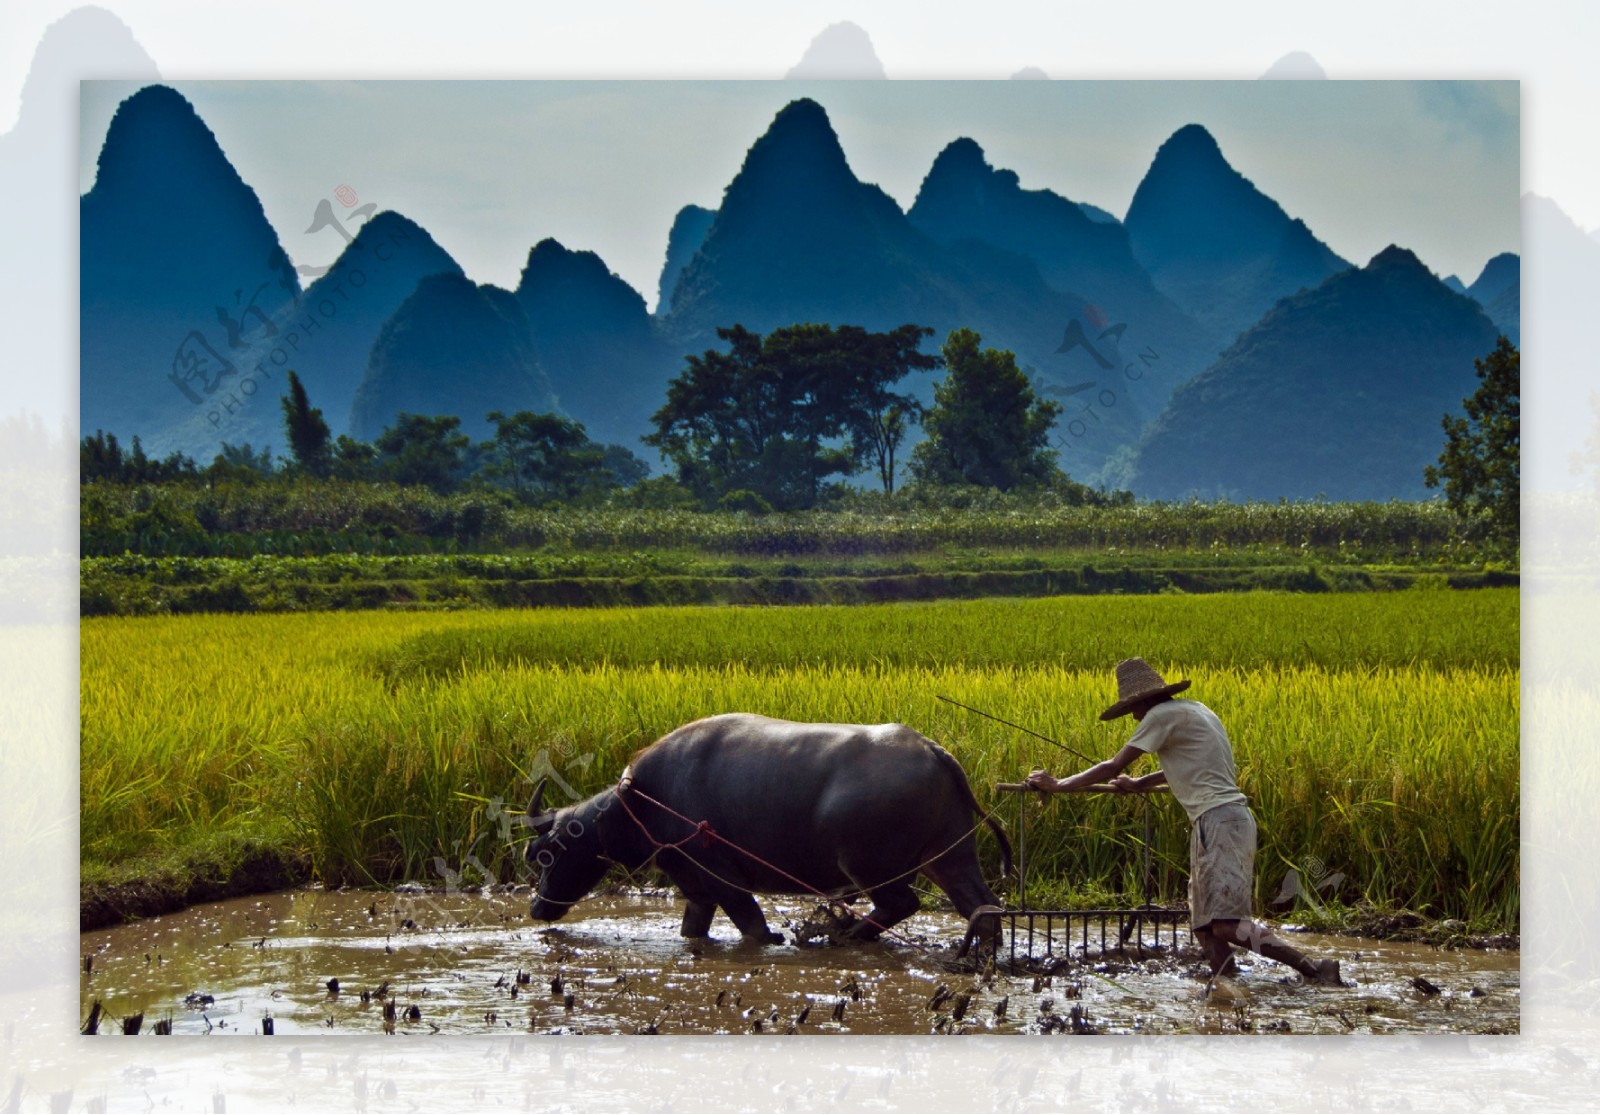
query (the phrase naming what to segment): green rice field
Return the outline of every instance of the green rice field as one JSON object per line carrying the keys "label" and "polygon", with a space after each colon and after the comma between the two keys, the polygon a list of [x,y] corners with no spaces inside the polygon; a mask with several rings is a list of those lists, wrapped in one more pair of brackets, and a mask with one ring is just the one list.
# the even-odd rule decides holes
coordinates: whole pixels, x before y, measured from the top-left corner
{"label": "green rice field", "polygon": [[[1130,719],[1102,725],[1096,715],[1114,698],[1113,663],[1139,653],[1169,677],[1192,677],[1190,696],[1215,708],[1231,732],[1241,783],[1261,821],[1257,899],[1268,902],[1291,866],[1314,878],[1344,874],[1319,900],[1401,907],[1487,929],[1515,931],[1519,910],[1519,591],[1494,589],[1331,595],[1264,593],[948,601],[846,607],[654,608],[155,616],[84,619],[81,632],[81,844],[85,884],[125,878],[219,840],[248,839],[284,847],[326,883],[440,881],[444,870],[509,880],[517,857],[496,820],[500,803],[525,799],[529,774],[548,762],[576,794],[612,783],[630,754],[684,721],[736,709],[798,720],[907,723],[949,748],[1015,838],[1019,801],[992,788],[1042,764],[1059,773],[1084,765],[1042,742],[938,700],[942,695],[1028,726],[1097,758],[1113,753],[1134,727]],[[1029,897],[1139,897],[1142,809],[1153,810],[1157,898],[1182,900],[1188,824],[1173,801],[1074,797],[1028,802]],[[999,871],[993,840],[980,840],[991,877]]]}

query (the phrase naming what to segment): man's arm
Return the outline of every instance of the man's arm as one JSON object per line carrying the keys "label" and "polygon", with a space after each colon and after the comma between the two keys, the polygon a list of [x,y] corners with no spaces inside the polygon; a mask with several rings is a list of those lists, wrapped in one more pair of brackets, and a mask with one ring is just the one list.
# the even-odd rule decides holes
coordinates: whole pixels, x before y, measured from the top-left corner
{"label": "man's arm", "polygon": [[1138,778],[1133,778],[1126,775],[1119,775],[1111,784],[1120,792],[1138,792],[1152,789],[1167,783],[1167,777],[1164,769],[1159,769],[1149,774]]}
{"label": "man's arm", "polygon": [[[1043,770],[1035,770],[1028,776],[1026,783],[1030,788],[1047,792],[1073,792],[1082,790],[1092,785],[1117,779],[1123,770],[1146,754],[1142,749],[1125,744],[1113,757],[1066,779],[1057,779]],[[1164,782],[1165,776],[1158,771],[1159,774]]]}

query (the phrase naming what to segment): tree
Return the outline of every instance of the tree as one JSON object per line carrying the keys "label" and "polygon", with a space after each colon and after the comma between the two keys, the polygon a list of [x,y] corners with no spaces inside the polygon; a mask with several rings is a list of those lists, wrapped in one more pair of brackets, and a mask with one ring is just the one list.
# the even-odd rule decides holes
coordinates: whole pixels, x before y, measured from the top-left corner
{"label": "tree", "polygon": [[133,436],[130,451],[125,453],[114,435],[97,429],[96,434],[83,437],[80,442],[80,482],[98,479],[120,482],[143,483],[163,483],[199,475],[196,463],[190,458],[176,450],[159,460],[146,455],[138,435]]}
{"label": "tree", "polygon": [[857,326],[843,326],[837,333],[847,361],[842,389],[842,407],[857,468],[873,467],[885,493],[893,493],[896,473],[896,455],[911,422],[920,421],[923,409],[914,395],[895,392],[890,389],[912,371],[929,371],[939,366],[940,357],[919,351],[924,338],[933,335],[933,329],[906,324],[886,333],[869,333]]}
{"label": "tree", "polygon": [[1002,489],[1039,486],[1053,481],[1061,473],[1048,446],[1049,431],[1062,412],[1060,403],[1037,398],[1010,350],[980,349],[981,337],[969,328],[951,331],[941,351],[948,376],[934,385],[934,405],[922,416],[927,439],[916,447],[911,464],[912,475],[921,483],[937,485],[965,484]]}
{"label": "tree", "polygon": [[918,354],[916,346],[926,331],[908,324],[890,334],[872,334],[857,326],[835,327],[812,323],[774,329],[765,338],[738,325],[717,330],[730,349],[687,357],[687,368],[669,384],[667,403],[652,417],[657,431],[643,439],[675,464],[679,480],[709,506],[731,491],[750,491],[778,509],[812,506],[828,477],[854,474],[870,460],[892,481],[894,452],[904,435],[907,416],[914,413],[915,399],[892,393],[888,387],[915,368],[934,367],[935,358]]}
{"label": "tree", "polygon": [[579,423],[556,415],[522,411],[509,416],[495,410],[486,416],[496,427],[494,444],[499,458],[492,467],[492,471],[509,479],[514,492],[521,496],[539,499],[569,501],[587,490],[605,485],[604,450],[589,440],[584,427]]}
{"label": "tree", "polygon": [[375,478],[377,451],[371,444],[360,441],[342,433],[336,440],[331,457],[331,474],[339,480],[368,481]]}
{"label": "tree", "polygon": [[[270,444],[257,453],[248,442],[238,445],[222,442],[219,453],[205,471],[207,477],[213,480],[234,480],[249,482],[272,476],[274,469]],[[133,443],[136,456],[141,454],[136,436]]]}
{"label": "tree", "polygon": [[401,412],[394,424],[386,428],[374,442],[377,458],[374,463],[379,477],[405,485],[427,485],[442,494],[452,489],[461,475],[464,453],[471,441],[459,432],[460,418],[453,416],[425,416]]}
{"label": "tree", "polygon": [[289,394],[281,398],[287,436],[294,461],[306,472],[315,477],[327,477],[332,470],[331,431],[320,409],[311,407],[304,386],[293,369],[288,371]]}
{"label": "tree", "polygon": [[776,466],[793,413],[777,369],[762,360],[762,336],[737,325],[716,330],[719,338],[730,344],[727,353],[708,348],[701,356],[688,355],[686,369],[669,383],[666,403],[651,417],[656,430],[642,441],[657,448],[676,466],[679,481],[708,505],[725,492],[740,488],[761,489],[764,495],[784,486]]}
{"label": "tree", "polygon": [[613,444],[607,444],[602,447],[602,466],[608,476],[608,486],[632,489],[650,477],[650,466],[625,446]]}
{"label": "tree", "polygon": [[1424,469],[1424,482],[1430,489],[1443,485],[1448,505],[1460,514],[1483,518],[1492,535],[1514,541],[1520,536],[1520,356],[1518,348],[1502,335],[1492,353],[1473,362],[1480,385],[1473,395],[1463,400],[1465,416],[1444,415],[1442,424],[1447,439],[1437,464]]}

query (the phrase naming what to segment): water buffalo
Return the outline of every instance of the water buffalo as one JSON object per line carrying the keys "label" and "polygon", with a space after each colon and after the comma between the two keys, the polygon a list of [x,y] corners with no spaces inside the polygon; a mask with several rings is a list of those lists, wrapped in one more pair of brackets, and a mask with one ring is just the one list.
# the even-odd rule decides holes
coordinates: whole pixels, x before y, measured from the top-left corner
{"label": "water buffalo", "polygon": [[[975,816],[983,814],[958,763],[948,752],[912,729],[899,725],[802,724],[748,714],[725,714],[686,724],[636,754],[617,785],[558,811],[542,809],[542,780],[523,820],[536,832],[525,853],[539,875],[529,913],[537,920],[556,921],[598,884],[612,863],[633,872],[654,859],[687,899],[681,931],[684,937],[705,937],[719,905],[748,942],[782,944],[782,936],[771,932],[753,894],[812,894],[808,886],[836,898],[868,894],[875,903],[867,918],[853,923],[848,936],[866,941],[918,910],[918,898],[911,885],[919,871],[944,890],[963,917],[1000,902],[983,880],[976,849]],[[985,818],[999,840],[1004,871],[1010,871],[1011,848],[998,824]]]}

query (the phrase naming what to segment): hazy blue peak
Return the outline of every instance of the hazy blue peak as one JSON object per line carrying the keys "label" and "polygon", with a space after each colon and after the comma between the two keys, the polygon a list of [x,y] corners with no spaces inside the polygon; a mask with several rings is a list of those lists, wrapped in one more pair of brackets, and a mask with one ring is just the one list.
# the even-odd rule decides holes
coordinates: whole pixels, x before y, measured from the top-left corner
{"label": "hazy blue peak", "polygon": [[580,326],[592,326],[595,330],[632,334],[650,329],[644,298],[593,251],[573,251],[552,238],[545,238],[528,250],[528,261],[517,284],[517,298],[521,298],[536,333],[569,333]]}
{"label": "hazy blue peak", "polygon": [[188,174],[216,175],[243,184],[219,146],[213,134],[186,98],[168,86],[156,84],[145,87],[123,101],[113,118],[97,161],[96,193],[105,188],[122,188],[146,185],[168,186],[175,181],[189,181]]}
{"label": "hazy blue peak", "polygon": [[1503,292],[1509,287],[1520,282],[1520,257],[1515,253],[1508,252],[1497,255],[1488,261],[1477,278],[1467,289],[1467,293],[1481,302],[1488,302]]}
{"label": "hazy blue peak", "polygon": [[464,276],[440,273],[424,277],[384,325],[372,347],[365,376],[354,398],[350,426],[358,438],[372,439],[402,411],[427,415],[455,414],[462,419],[461,431],[480,439],[493,433],[485,417],[489,411],[550,410],[556,404],[536,356],[527,318],[516,295],[490,284],[477,285]]}
{"label": "hazy blue peak", "polygon": [[594,251],[569,249],[552,237],[547,237],[531,247],[522,273],[525,280],[529,271],[542,266],[567,266],[589,271],[598,271],[602,276],[611,274],[601,259]]}
{"label": "hazy blue peak", "polygon": [[517,288],[518,296],[567,302],[574,298],[595,299],[594,309],[598,310],[601,304],[614,305],[624,312],[636,312],[642,321],[644,310],[644,299],[632,286],[613,272],[595,251],[569,249],[553,238],[546,238],[531,248]]}
{"label": "hazy blue peak", "polygon": [[398,233],[428,235],[422,227],[398,211],[385,209],[376,213],[361,225],[354,239],[360,241],[364,236],[370,239]]}
{"label": "hazy blue peak", "polygon": [[851,202],[860,188],[825,110],[814,100],[805,97],[791,102],[778,112],[765,132],[752,144],[737,175],[727,187],[717,225],[729,219],[737,223],[763,209],[770,218],[775,211],[792,214],[813,213]]}
{"label": "hazy blue peak", "polygon": [[[974,191],[998,189],[1003,192],[1020,191],[1020,179],[1015,170],[991,167],[981,146],[971,138],[962,137],[948,143],[935,159],[919,190],[917,204],[926,214],[927,206],[972,201]],[[1047,191],[1030,191],[1034,194],[1056,196]]]}
{"label": "hazy blue peak", "polygon": [[670,310],[674,290],[685,269],[705,240],[717,216],[717,211],[691,204],[681,208],[675,216],[669,235],[665,259],[659,281],[656,311],[659,315]]}
{"label": "hazy blue peak", "polygon": [[1456,407],[1473,386],[1472,360],[1493,348],[1496,327],[1475,303],[1446,289],[1412,251],[1390,244],[1362,268],[1345,269],[1279,300],[1205,370],[1175,390],[1165,411],[1146,430],[1133,457],[1133,490],[1148,497],[1181,498],[1191,492],[1240,499],[1325,497],[1338,500],[1424,499],[1423,470],[1437,453],[1438,415]]}
{"label": "hazy blue peak", "polygon": [[427,230],[413,220],[395,210],[382,210],[361,224],[341,258],[354,250],[364,249],[370,245],[382,242],[416,240],[418,249],[429,253],[434,265],[459,274],[464,274],[458,263],[438,244]]}
{"label": "hazy blue peak", "polygon": [[1167,139],[1158,150],[1155,161],[1158,166],[1164,158],[1169,161],[1182,161],[1189,164],[1219,163],[1224,166],[1228,166],[1219,145],[1208,129],[1197,123],[1191,123],[1180,128]]}
{"label": "hazy blue peak", "polygon": [[1162,144],[1135,192],[1124,219],[1132,251],[1164,293],[1221,338],[1236,337],[1281,298],[1351,266],[1318,240],[1302,221],[1290,217],[1279,204],[1228,163],[1211,133],[1198,124],[1181,127]]}
{"label": "hazy blue peak", "polygon": [[1407,270],[1419,272],[1432,277],[1432,272],[1411,250],[1390,244],[1374,256],[1366,267],[1370,270]]}
{"label": "hazy blue peak", "polygon": [[1293,51],[1281,57],[1260,76],[1262,80],[1310,80],[1326,79],[1326,73],[1313,56],[1303,51]]}
{"label": "hazy blue peak", "polygon": [[74,102],[64,102],[61,94],[68,87],[75,90],[82,74],[115,74],[121,78],[135,80],[160,77],[154,63],[122,18],[105,8],[90,5],[72,9],[45,29],[35,52],[21,91],[18,129],[38,115],[58,116]]}
{"label": "hazy blue peak", "polygon": [[810,98],[800,98],[786,104],[775,116],[767,131],[752,147],[752,154],[765,148],[790,147],[812,153],[833,155],[835,151],[842,160],[843,152],[826,111],[820,103]]}
{"label": "hazy blue peak", "polygon": [[867,34],[859,25],[849,21],[842,21],[828,26],[814,38],[802,58],[786,75],[790,79],[830,80],[835,79],[884,79],[886,74]]}
{"label": "hazy blue peak", "polygon": [[946,145],[936,158],[929,172],[930,177],[936,174],[977,173],[985,172],[990,169],[981,145],[969,137],[959,137]]}
{"label": "hazy blue peak", "polygon": [[1477,281],[1481,281],[1499,268],[1508,274],[1520,274],[1520,258],[1518,254],[1513,252],[1505,252],[1492,257],[1486,264]]}

